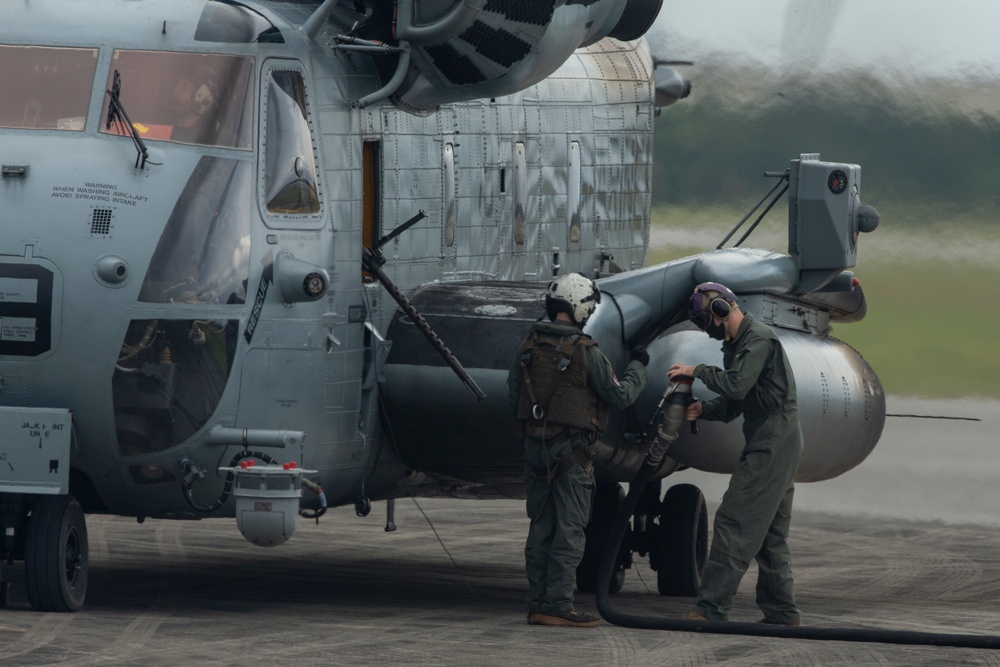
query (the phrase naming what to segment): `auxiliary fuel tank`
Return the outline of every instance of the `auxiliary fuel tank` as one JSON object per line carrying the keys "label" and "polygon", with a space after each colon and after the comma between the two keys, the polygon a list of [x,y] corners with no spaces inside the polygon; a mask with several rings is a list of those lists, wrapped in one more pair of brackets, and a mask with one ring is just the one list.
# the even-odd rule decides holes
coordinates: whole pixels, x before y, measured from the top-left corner
{"label": "auxiliary fuel tank", "polygon": [[[874,448],[881,434],[885,418],[885,396],[880,382],[868,363],[851,347],[834,338],[774,327],[792,367],[797,386],[798,406],[805,447],[796,478],[800,482],[812,482],[833,478],[860,464]],[[638,414],[647,419],[667,384],[665,371],[675,362],[722,366],[721,344],[689,325],[680,325],[649,345],[651,384],[634,407]],[[730,473],[736,468],[744,443],[741,417],[730,424],[698,421],[699,434],[695,435],[683,428],[667,455],[692,468],[711,472]],[[694,397],[704,400],[716,397],[697,379],[693,385]]]}

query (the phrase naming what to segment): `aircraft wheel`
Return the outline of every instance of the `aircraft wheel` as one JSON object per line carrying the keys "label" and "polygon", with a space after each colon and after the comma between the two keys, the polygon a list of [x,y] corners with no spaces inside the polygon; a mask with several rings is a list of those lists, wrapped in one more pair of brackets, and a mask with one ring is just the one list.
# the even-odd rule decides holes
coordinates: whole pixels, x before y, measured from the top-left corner
{"label": "aircraft wheel", "polygon": [[659,520],[659,536],[657,546],[660,550],[657,573],[657,587],[661,595],[690,597],[698,594],[707,561],[708,539],[707,509],[703,494],[695,485],[680,484],[669,488],[662,501]]}
{"label": "aircraft wheel", "polygon": [[78,611],[83,607],[86,594],[88,569],[88,540],[84,514],[78,502],[69,495],[45,495],[38,498],[33,507],[28,521],[25,546],[25,577],[28,596],[32,608],[38,611],[57,611],[61,612]]}
{"label": "aircraft wheel", "polygon": [[[598,570],[614,521],[625,498],[625,492],[618,483],[611,484],[598,484],[593,501],[591,519],[586,529],[586,544],[583,557],[576,571],[576,582],[578,590],[583,593],[591,593],[596,591]],[[609,593],[616,593],[623,588],[626,567],[630,564],[630,555],[629,546],[631,531],[631,527],[627,527],[609,584]]]}

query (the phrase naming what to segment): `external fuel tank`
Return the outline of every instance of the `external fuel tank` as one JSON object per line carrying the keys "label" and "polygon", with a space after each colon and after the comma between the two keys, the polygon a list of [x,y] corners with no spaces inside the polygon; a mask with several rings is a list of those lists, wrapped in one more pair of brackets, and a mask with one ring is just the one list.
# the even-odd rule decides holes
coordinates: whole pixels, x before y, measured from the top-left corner
{"label": "external fuel tank", "polygon": [[[795,481],[812,482],[833,478],[860,464],[874,448],[880,436],[885,418],[885,396],[880,382],[868,363],[851,347],[834,338],[774,326],[792,367],[797,387],[798,406],[805,447]],[[650,415],[667,384],[666,371],[675,362],[722,366],[721,344],[689,325],[680,325],[659,338],[649,346],[651,361],[649,368],[651,383],[634,408],[639,415]],[[692,435],[688,429],[681,429],[680,437],[671,446],[668,455],[686,466],[710,472],[731,473],[736,469],[744,443],[741,427],[742,417],[729,424],[700,421],[697,435]],[[706,400],[717,396],[697,379],[693,385],[695,398]]]}

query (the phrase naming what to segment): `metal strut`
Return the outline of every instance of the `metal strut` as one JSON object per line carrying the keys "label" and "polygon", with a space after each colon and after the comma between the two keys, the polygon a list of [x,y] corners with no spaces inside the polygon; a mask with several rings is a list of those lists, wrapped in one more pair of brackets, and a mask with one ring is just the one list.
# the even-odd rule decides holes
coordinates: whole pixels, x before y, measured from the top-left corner
{"label": "metal strut", "polygon": [[740,246],[745,239],[753,232],[764,217],[789,188],[790,169],[783,172],[765,172],[765,177],[771,177],[780,179],[762,199],[754,206],[744,216],[729,233],[718,245],[716,249],[721,249],[724,245],[749,218],[753,213],[757,211],[760,207],[775,191],[784,186],[773,198],[766,208],[763,210],[740,240],[735,245]]}

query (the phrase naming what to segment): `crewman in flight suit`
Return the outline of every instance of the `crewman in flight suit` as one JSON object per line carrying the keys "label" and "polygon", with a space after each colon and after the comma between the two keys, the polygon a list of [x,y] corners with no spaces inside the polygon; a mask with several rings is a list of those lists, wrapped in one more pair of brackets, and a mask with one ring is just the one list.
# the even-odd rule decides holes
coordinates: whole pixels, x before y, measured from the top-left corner
{"label": "crewman in flight suit", "polygon": [[715,339],[722,340],[724,368],[676,363],[669,368],[668,377],[687,376],[699,379],[719,397],[709,401],[691,403],[686,412],[686,420],[702,419],[729,422],[742,413],[746,445],[715,517],[713,538],[696,608],[683,617],[690,620],[727,620],[734,596],[751,560],[755,558],[759,568],[755,601],[765,615],[759,622],[795,626],[800,625],[800,614],[794,600],[793,581],[787,538],[790,524],[795,477],[803,446],[797,407],[795,379],[781,343],[769,327],[738,308],[736,295],[722,284],[709,282],[697,285],[687,305],[692,322]]}
{"label": "crewman in flight suit", "polygon": [[606,427],[609,407],[622,410],[634,402],[649,380],[644,367],[650,358],[642,346],[634,348],[624,376],[620,381],[595,341],[581,330],[600,300],[600,292],[593,281],[576,272],[556,277],[546,289],[545,304],[549,322],[537,321],[518,352],[508,376],[509,400],[522,427],[527,497],[526,507],[530,525],[525,547],[526,569],[530,592],[527,623],[548,626],[595,627],[601,623],[599,616],[574,609],[575,571],[582,558],[594,486],[591,447]]}

